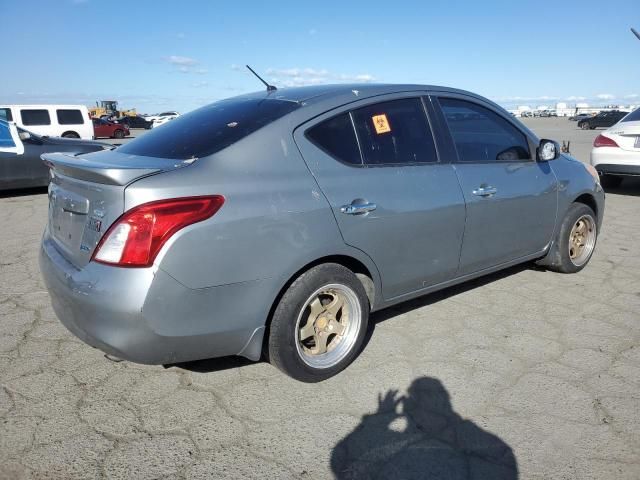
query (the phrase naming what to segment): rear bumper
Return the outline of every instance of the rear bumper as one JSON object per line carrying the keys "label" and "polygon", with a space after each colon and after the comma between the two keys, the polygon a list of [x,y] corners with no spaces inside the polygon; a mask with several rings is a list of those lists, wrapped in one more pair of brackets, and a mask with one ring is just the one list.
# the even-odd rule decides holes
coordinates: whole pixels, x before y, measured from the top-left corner
{"label": "rear bumper", "polygon": [[230,355],[242,355],[253,360],[259,360],[265,321],[274,295],[272,282],[266,280],[240,283],[194,290],[179,283],[161,269],[143,269],[111,267],[92,262],[79,271],[59,253],[46,232],[40,250],[40,268],[56,314],[65,327],[84,342],[105,352],[130,361],[147,364],[165,364]]}
{"label": "rear bumper", "polygon": [[606,147],[599,147],[592,150],[590,159],[591,163],[599,173],[603,174],[624,175],[640,175],[640,152],[634,151],[624,150],[620,148]]}
{"label": "rear bumper", "polygon": [[595,166],[597,171],[601,174],[619,175],[630,176],[640,176],[640,165],[630,165],[608,164],[599,164]]}

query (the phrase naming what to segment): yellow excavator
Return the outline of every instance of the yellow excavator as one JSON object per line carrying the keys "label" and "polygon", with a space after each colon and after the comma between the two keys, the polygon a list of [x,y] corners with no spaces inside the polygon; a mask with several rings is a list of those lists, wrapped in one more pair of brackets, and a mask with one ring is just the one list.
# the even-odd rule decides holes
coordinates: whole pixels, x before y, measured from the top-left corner
{"label": "yellow excavator", "polygon": [[118,107],[117,101],[113,100],[103,100],[96,103],[96,107],[89,107],[89,112],[92,117],[97,118],[101,117],[105,115],[112,116],[119,118],[125,116],[136,116],[137,114],[136,109],[123,110],[119,110]]}

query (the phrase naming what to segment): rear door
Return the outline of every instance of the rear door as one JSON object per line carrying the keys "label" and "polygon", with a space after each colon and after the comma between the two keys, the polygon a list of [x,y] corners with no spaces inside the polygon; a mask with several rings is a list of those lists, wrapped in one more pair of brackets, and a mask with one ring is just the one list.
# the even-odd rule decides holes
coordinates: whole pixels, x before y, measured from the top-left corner
{"label": "rear door", "polygon": [[439,97],[440,118],[448,127],[457,155],[453,160],[467,206],[467,217],[459,271],[460,275],[469,274],[542,251],[550,242],[555,227],[557,204],[557,184],[555,176],[548,163],[535,161],[535,147],[526,134],[510,119],[478,100],[460,95]]}
{"label": "rear door", "polygon": [[387,300],[451,279],[457,271],[465,217],[464,201],[452,164],[440,161],[422,98],[393,95],[361,101],[323,115],[295,130],[295,139],[309,167],[332,208],[345,242],[361,250],[371,257],[381,273],[383,297]]}

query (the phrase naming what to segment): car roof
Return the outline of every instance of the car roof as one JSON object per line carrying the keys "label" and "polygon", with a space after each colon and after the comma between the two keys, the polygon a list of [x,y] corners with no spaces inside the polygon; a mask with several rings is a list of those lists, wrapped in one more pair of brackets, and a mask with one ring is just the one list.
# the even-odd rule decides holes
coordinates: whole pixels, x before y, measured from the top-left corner
{"label": "car roof", "polygon": [[298,87],[291,87],[279,88],[274,91],[260,91],[242,95],[239,97],[254,98],[265,98],[309,104],[327,100],[332,97],[340,97],[346,95],[356,96],[362,98],[379,95],[393,93],[397,93],[409,91],[422,91],[429,90],[463,94],[478,97],[476,94],[457,89],[446,87],[430,85],[412,84],[389,84],[367,83],[353,83],[351,84],[332,84]]}

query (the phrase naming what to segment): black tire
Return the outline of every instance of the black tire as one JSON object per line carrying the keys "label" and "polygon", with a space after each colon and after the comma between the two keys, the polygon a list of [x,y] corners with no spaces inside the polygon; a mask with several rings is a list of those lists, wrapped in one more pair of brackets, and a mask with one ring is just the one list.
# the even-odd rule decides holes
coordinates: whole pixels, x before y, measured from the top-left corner
{"label": "black tire", "polygon": [[72,138],[79,139],[80,137],[81,136],[74,132],[66,132],[61,136],[64,138]]}
{"label": "black tire", "polygon": [[592,129],[591,128],[588,122],[585,122],[581,124],[581,129],[586,130]]}
{"label": "black tire", "polygon": [[114,138],[119,139],[125,138],[124,137],[124,131],[120,129],[114,131]]}
{"label": "black tire", "polygon": [[623,176],[610,175],[604,174],[600,176],[600,182],[603,188],[608,189],[612,188],[616,188],[620,186],[623,180]]}
{"label": "black tire", "polygon": [[[329,263],[315,266],[298,277],[289,287],[280,300],[273,314],[271,321],[267,348],[269,361],[284,373],[302,382],[319,382],[334,376],[349,365],[359,354],[367,330],[369,311],[369,302],[364,287],[353,272],[339,264]],[[360,308],[360,318],[352,319],[359,324],[359,330],[351,336],[353,342],[344,355],[336,364],[323,368],[316,368],[308,364],[303,357],[298,346],[298,318],[303,318],[308,302],[319,289],[330,284],[340,285],[349,289]]]}
{"label": "black tire", "polygon": [[[591,208],[584,204],[580,203],[573,203],[569,208],[547,255],[536,263],[551,270],[562,273],[575,273],[580,271],[588,264],[595,249],[597,241],[597,219],[595,214]],[[592,226],[589,232],[593,231],[593,242],[589,252],[583,260],[578,263],[570,257],[570,237],[573,228],[577,221],[585,217],[589,218]]]}

